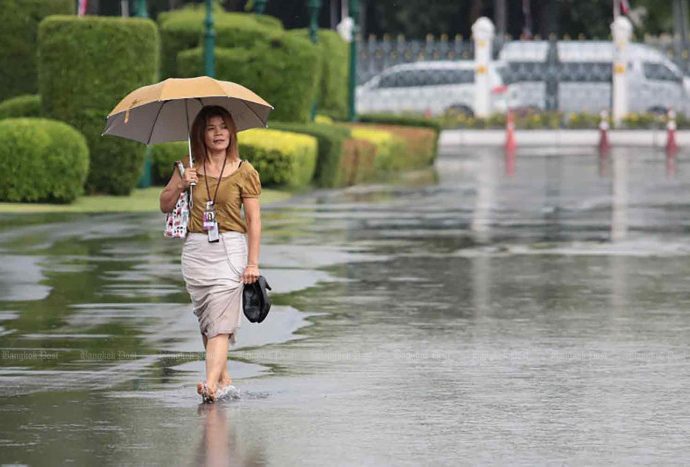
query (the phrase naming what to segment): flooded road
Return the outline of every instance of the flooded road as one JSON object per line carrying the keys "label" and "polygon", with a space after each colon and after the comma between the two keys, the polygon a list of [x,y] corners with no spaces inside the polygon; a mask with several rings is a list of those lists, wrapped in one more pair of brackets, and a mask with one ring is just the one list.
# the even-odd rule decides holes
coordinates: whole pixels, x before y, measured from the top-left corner
{"label": "flooded road", "polygon": [[513,161],[497,151],[446,149],[433,170],[406,175],[394,183],[312,193],[264,209],[262,271],[274,289],[274,308],[261,325],[244,322],[230,354],[230,372],[241,391],[241,399],[201,406],[193,385],[203,377],[203,347],[179,270],[180,243],[162,238],[160,215],[4,215],[0,220],[0,463],[101,465],[255,465],[678,464],[688,462],[690,359],[690,179],[686,153],[673,160],[649,149],[623,149],[603,159],[585,150],[524,150]]}

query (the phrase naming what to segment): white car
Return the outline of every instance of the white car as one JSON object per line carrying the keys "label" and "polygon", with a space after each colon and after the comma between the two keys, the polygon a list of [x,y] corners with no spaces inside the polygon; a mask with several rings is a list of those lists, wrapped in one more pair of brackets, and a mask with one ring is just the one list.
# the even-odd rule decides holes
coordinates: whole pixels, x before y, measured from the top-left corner
{"label": "white car", "polygon": [[[611,108],[612,90],[612,75],[614,48],[610,41],[558,41],[557,45],[558,63],[556,74],[558,81],[558,109],[563,112],[579,112],[598,113]],[[647,45],[632,43],[628,49],[628,108],[630,112],[662,112],[669,108],[686,114],[690,88],[688,80],[674,63],[659,51]],[[548,41],[515,41],[505,44],[498,57],[505,65],[503,75],[507,83],[511,106],[544,109],[546,94],[546,77],[549,71],[547,61],[549,46]]]}
{"label": "white car", "polygon": [[[439,115],[450,109],[474,115],[474,91],[475,61],[423,61],[390,67],[356,89],[356,108],[358,113],[415,113],[431,115]],[[499,71],[501,64],[494,61],[488,69],[491,88],[491,112],[505,112],[507,107],[506,101],[507,89],[504,85]]]}

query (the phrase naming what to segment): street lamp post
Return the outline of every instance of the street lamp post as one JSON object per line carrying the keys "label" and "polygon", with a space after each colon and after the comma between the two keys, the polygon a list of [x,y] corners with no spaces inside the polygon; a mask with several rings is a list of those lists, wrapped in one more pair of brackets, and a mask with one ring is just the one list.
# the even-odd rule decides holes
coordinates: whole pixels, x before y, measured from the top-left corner
{"label": "street lamp post", "polygon": [[307,4],[310,17],[309,32],[310,38],[313,43],[318,43],[318,16],[320,11],[321,5],[321,0],[308,0]]}
{"label": "street lamp post", "polygon": [[[151,148],[147,146],[145,151],[143,171],[138,181],[137,186],[140,188],[147,188],[151,186],[153,181],[152,178],[152,161]],[[147,0],[136,0],[135,7],[135,17],[148,18],[147,7]]]}
{"label": "street lamp post", "polygon": [[213,11],[213,0],[206,0],[206,14],[205,23],[204,46],[204,60],[205,74],[210,77],[215,77],[215,58],[214,54],[215,44],[215,36],[216,36],[214,28]]}
{"label": "street lamp post", "polygon": [[259,14],[264,14],[265,9],[267,2],[267,0],[255,0],[254,5],[254,13]]}
{"label": "street lamp post", "polygon": [[[309,30],[309,36],[312,43],[316,45],[318,42],[318,19],[319,13],[321,6],[321,0],[308,0],[307,5],[310,17]],[[318,105],[318,94],[314,100],[312,104],[311,113],[311,120],[313,121],[316,116]]]}
{"label": "street lamp post", "polygon": [[349,100],[348,117],[350,121],[355,121],[356,117],[355,100],[355,94],[357,74],[357,35],[359,31],[358,25],[359,11],[359,0],[349,0],[349,12],[353,22],[353,26],[351,31],[350,52],[349,87]]}

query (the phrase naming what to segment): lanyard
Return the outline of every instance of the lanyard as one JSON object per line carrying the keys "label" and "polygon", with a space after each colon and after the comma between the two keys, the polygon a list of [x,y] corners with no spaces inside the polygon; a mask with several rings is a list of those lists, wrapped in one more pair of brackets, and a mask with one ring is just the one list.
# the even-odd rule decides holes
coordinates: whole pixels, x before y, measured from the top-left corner
{"label": "lanyard", "polygon": [[[227,157],[224,160],[221,171],[218,177],[218,181],[212,201],[215,207],[215,203],[218,191],[221,181],[226,163]],[[204,178],[206,187],[207,195],[210,201],[211,196],[210,195],[210,190],[208,184],[208,178],[206,170],[206,161],[204,160]]]}

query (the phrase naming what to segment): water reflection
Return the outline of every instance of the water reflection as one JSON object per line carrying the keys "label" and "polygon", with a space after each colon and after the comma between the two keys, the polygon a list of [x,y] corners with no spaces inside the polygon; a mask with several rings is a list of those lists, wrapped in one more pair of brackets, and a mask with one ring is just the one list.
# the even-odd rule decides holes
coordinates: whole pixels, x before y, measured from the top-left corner
{"label": "water reflection", "polygon": [[628,154],[624,153],[618,153],[613,156],[612,202],[611,237],[611,241],[620,241],[626,238],[628,233]]}
{"label": "water reflection", "polygon": [[239,465],[246,466],[261,466],[266,465],[266,460],[262,451],[257,447],[265,433],[255,433],[251,443],[243,443],[236,429],[232,419],[233,414],[231,409],[223,402],[212,404],[199,404],[197,411],[202,427],[202,436],[197,445],[195,462],[191,465],[214,467],[235,466]]}

